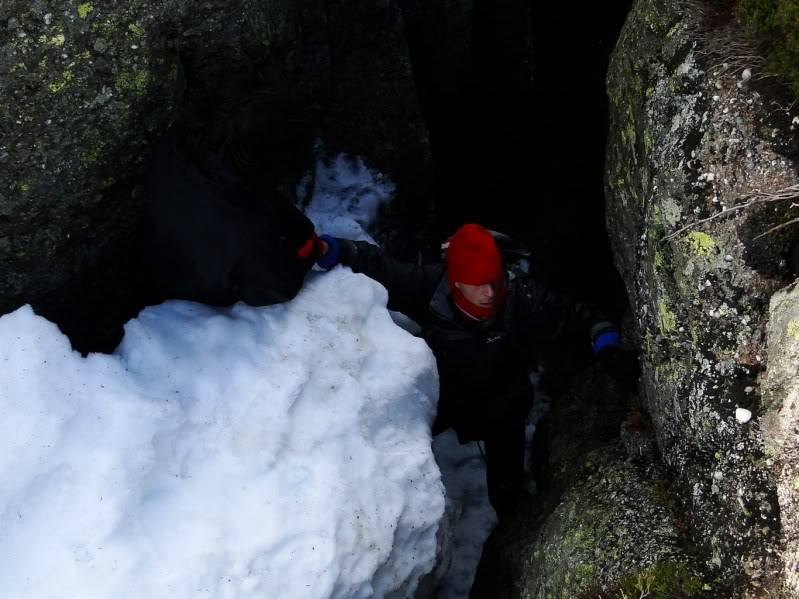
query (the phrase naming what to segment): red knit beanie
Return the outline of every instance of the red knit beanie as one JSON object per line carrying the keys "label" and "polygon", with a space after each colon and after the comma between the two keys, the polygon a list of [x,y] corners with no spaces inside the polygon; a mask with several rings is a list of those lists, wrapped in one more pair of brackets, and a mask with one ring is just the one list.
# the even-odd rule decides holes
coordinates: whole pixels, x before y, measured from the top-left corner
{"label": "red knit beanie", "polygon": [[[497,305],[504,297],[504,275],[501,257],[492,234],[480,225],[474,224],[466,224],[457,230],[450,240],[447,255],[448,283],[457,306],[469,316],[480,320],[490,318],[495,314]],[[494,304],[489,307],[478,306],[468,301],[455,286],[455,282],[471,285],[496,284],[498,288]]]}

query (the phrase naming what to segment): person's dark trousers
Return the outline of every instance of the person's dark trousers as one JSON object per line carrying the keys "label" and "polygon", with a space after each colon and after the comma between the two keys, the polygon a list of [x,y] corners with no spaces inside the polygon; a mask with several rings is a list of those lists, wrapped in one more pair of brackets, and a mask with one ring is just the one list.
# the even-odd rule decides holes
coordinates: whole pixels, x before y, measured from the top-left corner
{"label": "person's dark trousers", "polygon": [[487,483],[489,499],[500,520],[505,520],[515,512],[523,495],[523,476],[525,441],[525,420],[526,414],[512,413],[501,425],[485,437],[486,469]]}
{"label": "person's dark trousers", "polygon": [[[464,443],[473,440],[483,441],[485,446],[486,473],[489,499],[501,521],[513,514],[523,494],[524,472],[525,428],[527,415],[532,404],[532,386],[526,381],[522,384],[510,387],[494,395],[491,400],[481,404],[461,400],[455,401],[449,396],[442,396],[432,431],[434,436],[451,427],[458,433],[459,442]],[[480,397],[491,397],[487,394]]]}

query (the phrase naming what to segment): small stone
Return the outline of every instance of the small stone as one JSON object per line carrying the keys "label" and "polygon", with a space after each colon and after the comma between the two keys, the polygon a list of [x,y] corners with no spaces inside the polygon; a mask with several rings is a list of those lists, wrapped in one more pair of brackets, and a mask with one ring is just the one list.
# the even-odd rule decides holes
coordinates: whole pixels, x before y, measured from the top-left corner
{"label": "small stone", "polygon": [[7,22],[7,26],[9,30],[16,30],[19,26],[19,22],[17,18],[12,17],[10,18],[9,18]]}
{"label": "small stone", "polygon": [[52,14],[50,13],[48,13],[44,15],[43,19],[46,25],[50,25],[52,21]]}
{"label": "small stone", "polygon": [[720,81],[716,81],[715,86],[718,89],[722,89],[722,85]]}
{"label": "small stone", "polygon": [[745,393],[749,394],[753,392],[754,391],[754,387],[751,386],[747,386],[744,390]]}
{"label": "small stone", "polygon": [[723,473],[720,471],[715,471],[713,475],[713,478],[718,481],[721,481],[724,477]]}
{"label": "small stone", "polygon": [[752,413],[748,410],[743,408],[737,408],[735,412],[735,416],[736,420],[740,423],[746,423],[750,421],[752,417]]}
{"label": "small stone", "polygon": [[724,260],[727,262],[732,262],[733,260],[733,256],[728,254],[726,256],[725,254]]}
{"label": "small stone", "polygon": [[95,51],[102,54],[103,53],[107,50],[107,44],[103,38],[98,38],[95,42],[93,47]]}
{"label": "small stone", "polygon": [[752,76],[752,72],[749,68],[745,68],[747,69],[744,69],[741,75],[741,80],[745,82],[750,80]]}

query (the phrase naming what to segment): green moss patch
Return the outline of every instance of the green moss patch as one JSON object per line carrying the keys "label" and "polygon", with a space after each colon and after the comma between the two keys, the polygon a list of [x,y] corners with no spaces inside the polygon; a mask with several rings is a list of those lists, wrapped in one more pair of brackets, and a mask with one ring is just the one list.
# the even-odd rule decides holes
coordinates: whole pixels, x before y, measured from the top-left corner
{"label": "green moss patch", "polygon": [[128,25],[128,29],[132,35],[136,38],[141,38],[145,32],[143,28],[137,23],[131,23]]}
{"label": "green moss patch", "polygon": [[713,239],[708,234],[697,231],[691,231],[687,237],[687,242],[690,250],[694,255],[706,257],[711,254],[715,246]]}
{"label": "green moss patch", "polygon": [[794,339],[799,340],[799,320],[793,319],[788,322],[787,331],[788,335]]}
{"label": "green moss patch", "polygon": [[81,19],[85,19],[93,10],[93,4],[86,2],[88,3],[82,3],[78,5],[78,15]]}
{"label": "green moss patch", "polygon": [[659,562],[650,567],[626,576],[608,590],[595,589],[581,595],[579,599],[636,599],[645,597],[649,599],[689,599],[701,596],[704,588],[701,579],[692,573],[685,564],[669,562]]}
{"label": "green moss patch", "polygon": [[676,315],[669,308],[665,302],[659,302],[658,308],[660,319],[660,327],[662,333],[667,334],[674,332],[677,327],[677,322]]}

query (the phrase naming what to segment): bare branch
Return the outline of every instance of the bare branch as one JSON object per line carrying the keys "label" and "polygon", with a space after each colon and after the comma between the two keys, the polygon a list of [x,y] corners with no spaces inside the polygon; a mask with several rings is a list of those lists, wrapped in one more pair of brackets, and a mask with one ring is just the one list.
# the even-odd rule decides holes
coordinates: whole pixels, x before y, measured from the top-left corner
{"label": "bare branch", "polygon": [[[688,224],[665,236],[659,241],[663,242],[670,241],[685,232],[706,223],[755,206],[767,203],[782,201],[792,201],[799,198],[799,183],[774,192],[754,190],[754,195],[749,198],[746,202],[733,206],[711,216]],[[761,236],[793,223],[794,221],[790,221],[782,224],[762,234],[755,238],[756,239]]]}
{"label": "bare branch", "polygon": [[799,223],[799,217],[798,217],[788,221],[780,224],[760,234],[753,238],[754,241],[764,236],[774,232],[790,225],[794,224]]}

